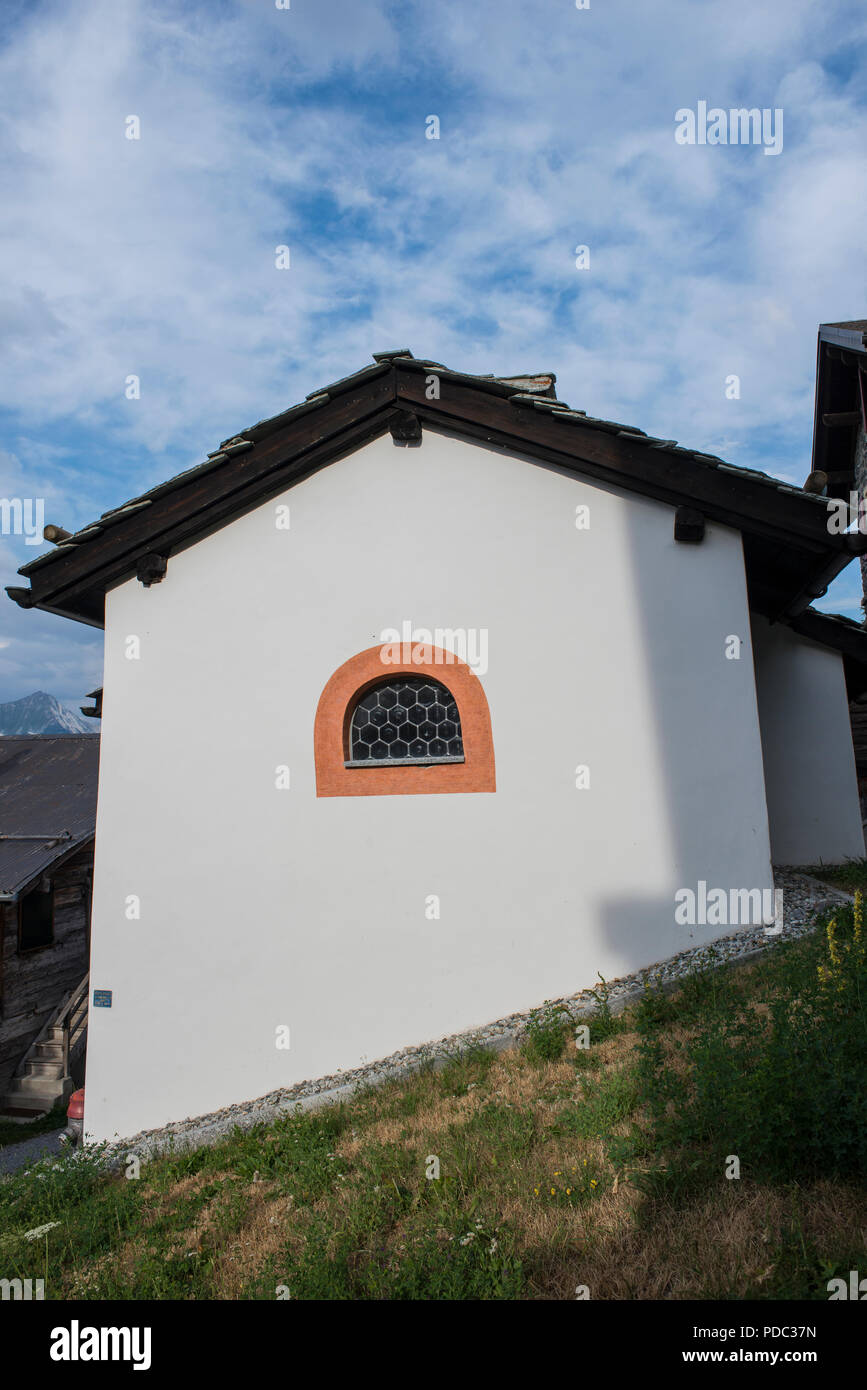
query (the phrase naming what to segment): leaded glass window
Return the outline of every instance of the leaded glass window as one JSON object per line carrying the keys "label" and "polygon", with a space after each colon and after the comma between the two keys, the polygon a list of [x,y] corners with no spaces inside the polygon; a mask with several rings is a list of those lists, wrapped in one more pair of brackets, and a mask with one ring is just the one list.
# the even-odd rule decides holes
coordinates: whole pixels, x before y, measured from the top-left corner
{"label": "leaded glass window", "polygon": [[356,705],[350,721],[348,766],[417,765],[465,761],[460,720],[457,706],[450,692],[442,685],[429,679],[412,677],[397,677],[367,690]]}

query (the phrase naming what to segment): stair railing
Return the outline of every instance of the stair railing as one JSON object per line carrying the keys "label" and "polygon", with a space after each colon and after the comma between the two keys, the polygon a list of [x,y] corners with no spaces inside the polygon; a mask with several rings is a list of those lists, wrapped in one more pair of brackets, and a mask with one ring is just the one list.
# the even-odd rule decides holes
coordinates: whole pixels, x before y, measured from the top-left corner
{"label": "stair railing", "polygon": [[70,1069],[70,1055],[82,1033],[87,1019],[89,972],[83,978],[73,992],[57,1011],[48,1025],[48,1029],[55,1027],[63,1027],[63,1076],[69,1075]]}

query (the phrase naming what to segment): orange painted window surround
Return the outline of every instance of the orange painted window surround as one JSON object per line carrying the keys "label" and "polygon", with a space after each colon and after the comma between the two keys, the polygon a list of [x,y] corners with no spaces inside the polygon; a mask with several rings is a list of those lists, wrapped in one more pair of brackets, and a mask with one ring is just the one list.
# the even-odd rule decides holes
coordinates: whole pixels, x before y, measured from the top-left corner
{"label": "orange painted window surround", "polygon": [[[489,792],[496,791],[493,741],[489,709],[481,682],[468,665],[444,649],[418,643],[407,650],[395,645],[375,646],[351,658],[333,673],[321,694],[315,718],[314,743],[317,797]],[[357,701],[372,687],[400,675],[419,676],[425,674],[447,688],[458,706],[465,755],[462,763],[437,763],[427,766],[398,766],[344,767],[349,754],[349,725]],[[392,660],[396,652],[410,660]]]}

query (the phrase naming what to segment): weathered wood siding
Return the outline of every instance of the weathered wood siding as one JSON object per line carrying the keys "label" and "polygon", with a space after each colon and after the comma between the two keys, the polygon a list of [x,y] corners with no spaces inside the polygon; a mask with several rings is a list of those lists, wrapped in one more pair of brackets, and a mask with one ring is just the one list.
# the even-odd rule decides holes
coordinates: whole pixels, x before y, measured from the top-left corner
{"label": "weathered wood siding", "polygon": [[88,969],[88,919],[93,861],[92,845],[71,858],[52,875],[54,890],[54,941],[52,945],[24,954],[18,953],[18,907],[14,904],[0,905],[0,1096],[5,1092],[17,1066],[45,1022]]}
{"label": "weathered wood siding", "polygon": [[867,696],[863,695],[849,704],[849,710],[858,782],[862,821],[867,821]]}

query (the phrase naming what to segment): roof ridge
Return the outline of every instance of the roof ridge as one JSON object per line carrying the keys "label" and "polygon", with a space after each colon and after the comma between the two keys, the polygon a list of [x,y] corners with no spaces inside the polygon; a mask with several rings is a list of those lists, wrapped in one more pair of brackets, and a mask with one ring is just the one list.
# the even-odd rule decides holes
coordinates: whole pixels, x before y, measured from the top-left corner
{"label": "roof ridge", "polygon": [[[115,508],[18,570],[32,586],[7,588],[8,597],[26,607],[39,607],[101,627],[106,589],[137,574],[148,585],[156,558],[161,579],[170,556],[321,467],[392,430],[398,416],[417,415],[421,424],[562,464],[574,474],[666,503],[704,509],[708,517],[750,536],[753,547],[791,545],[797,554],[784,574],[770,552],[764,559],[774,600],[802,601],[826,570],[843,568],[854,554],[848,538],[830,534],[826,523],[827,499],[758,470],[730,464],[713,454],[649,435],[639,428],[574,410],[551,394],[554,373],[506,377],[459,372],[399,349],[374,354],[374,362],[222,441],[203,461]],[[800,570],[805,587],[789,594]],[[424,378],[432,375],[440,379],[433,393]]]}

